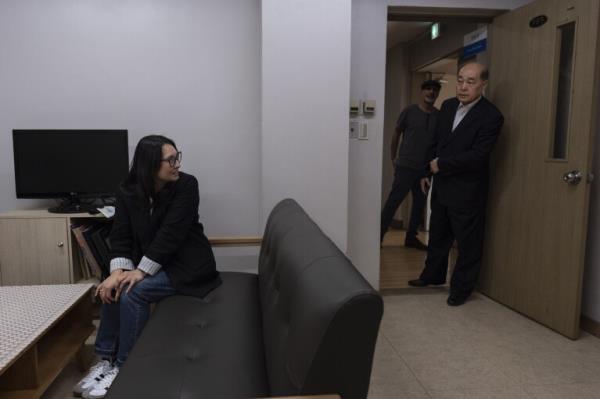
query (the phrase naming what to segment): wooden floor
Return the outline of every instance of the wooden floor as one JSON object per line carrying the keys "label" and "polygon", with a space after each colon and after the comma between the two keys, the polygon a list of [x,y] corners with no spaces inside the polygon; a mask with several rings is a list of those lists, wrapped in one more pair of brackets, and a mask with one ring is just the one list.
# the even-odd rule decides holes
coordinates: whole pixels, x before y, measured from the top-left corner
{"label": "wooden floor", "polygon": [[[406,232],[404,230],[390,229],[386,234],[383,241],[380,256],[380,292],[384,294],[394,294],[396,290],[401,289],[405,293],[404,289],[415,290],[407,284],[409,280],[418,278],[424,267],[426,256],[426,251],[422,251],[412,248],[408,248],[404,246],[404,241]],[[458,255],[457,249],[454,245],[449,253],[448,282]],[[420,232],[418,237],[423,243],[427,244],[428,240],[428,232]],[[446,286],[428,287],[428,290],[445,290]],[[424,289],[416,289],[420,293]]]}
{"label": "wooden floor", "polygon": [[[382,245],[380,260],[380,290],[404,288],[409,287],[407,281],[413,279],[418,278],[424,266],[426,256],[426,252],[404,246],[405,230],[390,229],[385,236]],[[419,238],[423,243],[427,243],[427,233],[419,232]]]}

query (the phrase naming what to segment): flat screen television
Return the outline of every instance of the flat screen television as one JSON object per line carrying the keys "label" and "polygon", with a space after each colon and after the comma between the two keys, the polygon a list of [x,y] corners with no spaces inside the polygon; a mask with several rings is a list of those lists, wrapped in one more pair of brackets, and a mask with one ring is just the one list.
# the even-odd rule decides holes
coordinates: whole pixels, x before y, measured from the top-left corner
{"label": "flat screen television", "polygon": [[13,141],[16,194],[17,198],[54,198],[63,200],[59,206],[48,209],[52,212],[62,213],[85,212],[94,208],[91,204],[96,199],[114,196],[118,186],[127,175],[129,162],[128,155],[128,130],[13,130]]}

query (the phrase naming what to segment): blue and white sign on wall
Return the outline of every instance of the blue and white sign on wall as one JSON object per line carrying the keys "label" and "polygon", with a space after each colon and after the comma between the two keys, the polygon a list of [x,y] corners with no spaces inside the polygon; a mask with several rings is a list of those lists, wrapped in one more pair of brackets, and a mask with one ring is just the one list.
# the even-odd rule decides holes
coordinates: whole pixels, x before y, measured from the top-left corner
{"label": "blue and white sign on wall", "polygon": [[464,44],[462,58],[468,58],[474,55],[482,52],[487,49],[487,27],[483,27],[464,36]]}

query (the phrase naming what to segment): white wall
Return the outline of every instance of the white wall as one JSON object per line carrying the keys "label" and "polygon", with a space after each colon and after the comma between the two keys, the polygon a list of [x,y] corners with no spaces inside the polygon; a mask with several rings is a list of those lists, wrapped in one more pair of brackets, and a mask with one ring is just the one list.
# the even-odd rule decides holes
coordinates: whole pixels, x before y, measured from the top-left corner
{"label": "white wall", "polygon": [[370,0],[352,0],[352,54],[350,96],[353,100],[376,100],[376,112],[374,116],[365,120],[369,134],[369,140],[351,140],[349,152],[348,228],[348,256],[365,277],[375,288],[379,288],[379,236],[382,170],[383,128],[383,117],[385,89],[385,69],[387,9],[383,2]]}
{"label": "white wall", "polygon": [[222,271],[233,271],[251,273],[258,273],[258,260],[260,252],[260,246],[252,246],[228,247],[213,247],[213,251],[216,259],[217,270]]}
{"label": "white wall", "polygon": [[260,0],[170,0],[5,0],[0,3],[0,188],[0,211],[34,206],[39,203],[15,198],[11,131],[16,128],[128,128],[131,150],[143,135],[160,132],[173,138],[184,153],[182,170],[192,173],[199,179],[201,196],[200,215],[209,235],[257,234],[262,228],[259,216],[261,207],[260,118]]}
{"label": "white wall", "polygon": [[295,198],[342,250],[346,249],[347,240],[348,178],[348,119],[350,68],[350,0],[296,0],[292,1],[262,0],[262,7],[262,208],[264,221],[275,204],[286,197]]}
{"label": "white wall", "polygon": [[366,141],[351,141],[349,157],[348,226],[348,254],[358,269],[362,271],[373,286],[379,288],[379,224],[381,196],[381,171],[383,144],[383,114],[385,93],[386,32],[387,6],[452,7],[504,9],[512,9],[530,2],[530,0],[352,0],[352,53],[351,76],[351,98],[376,99],[378,111],[369,122],[370,139]]}
{"label": "white wall", "polygon": [[385,89],[385,101],[382,166],[382,199],[381,203],[383,207],[391,189],[394,175],[394,168],[392,163],[390,154],[391,140],[395,130],[397,120],[400,113],[410,102],[410,76],[408,52],[404,43],[391,48],[387,52],[386,74]]}

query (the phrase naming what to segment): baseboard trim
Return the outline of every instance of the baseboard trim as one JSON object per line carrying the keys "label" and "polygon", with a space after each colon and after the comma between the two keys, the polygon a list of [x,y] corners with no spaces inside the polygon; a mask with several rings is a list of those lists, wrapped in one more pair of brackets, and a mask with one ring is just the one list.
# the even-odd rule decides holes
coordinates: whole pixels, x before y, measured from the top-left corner
{"label": "baseboard trim", "polygon": [[594,320],[582,315],[580,319],[580,328],[590,334],[600,338],[600,322]]}
{"label": "baseboard trim", "polygon": [[262,243],[262,236],[242,236],[240,237],[208,237],[209,242],[213,246],[260,246]]}

